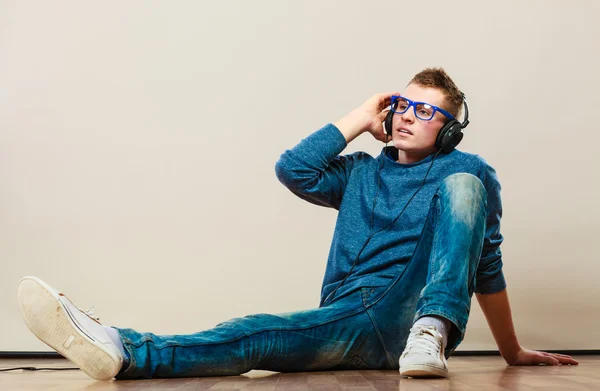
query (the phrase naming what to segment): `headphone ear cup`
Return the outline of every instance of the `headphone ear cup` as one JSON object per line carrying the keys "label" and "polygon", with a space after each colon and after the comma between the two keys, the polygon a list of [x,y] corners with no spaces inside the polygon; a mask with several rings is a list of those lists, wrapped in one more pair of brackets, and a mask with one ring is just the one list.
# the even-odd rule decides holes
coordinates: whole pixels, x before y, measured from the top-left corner
{"label": "headphone ear cup", "polygon": [[455,149],[456,146],[460,143],[463,138],[464,134],[462,132],[462,127],[459,127],[456,132],[452,133],[449,137],[449,139],[448,143],[445,147],[446,153],[448,153]]}
{"label": "headphone ear cup", "polygon": [[443,149],[442,148],[442,140],[444,139],[444,135],[447,133],[452,122],[451,120],[450,122],[445,124],[440,130],[438,134],[435,143],[435,147],[439,150]]}
{"label": "headphone ear cup", "polygon": [[391,109],[387,114],[384,123],[384,132],[391,137],[392,135],[392,129],[393,117],[394,113]]}
{"label": "headphone ear cup", "polygon": [[464,136],[462,132],[462,125],[458,121],[453,119],[445,125],[440,131],[436,139],[435,146],[440,149],[447,153],[451,152],[460,142]]}

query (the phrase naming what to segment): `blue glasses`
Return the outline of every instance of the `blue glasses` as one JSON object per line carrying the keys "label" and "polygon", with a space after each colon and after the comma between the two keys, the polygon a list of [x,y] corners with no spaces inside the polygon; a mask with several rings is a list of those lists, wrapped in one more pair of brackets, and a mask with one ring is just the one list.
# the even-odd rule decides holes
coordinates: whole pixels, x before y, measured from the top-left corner
{"label": "blue glasses", "polygon": [[434,106],[425,102],[417,102],[413,101],[401,96],[395,95],[391,97],[392,99],[391,106],[391,110],[396,113],[401,114],[405,113],[411,106],[413,107],[415,116],[420,119],[427,121],[431,120],[437,111],[438,111],[448,118],[450,119],[454,119],[453,115],[446,111],[436,106]]}

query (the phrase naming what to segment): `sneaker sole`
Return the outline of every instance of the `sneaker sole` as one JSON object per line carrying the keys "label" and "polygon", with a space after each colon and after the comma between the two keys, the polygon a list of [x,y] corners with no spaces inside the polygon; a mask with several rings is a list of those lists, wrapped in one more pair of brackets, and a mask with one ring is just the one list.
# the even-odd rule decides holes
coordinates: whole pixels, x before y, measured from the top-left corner
{"label": "sneaker sole", "polygon": [[109,380],[115,377],[120,370],[121,364],[119,357],[105,346],[84,333],[73,321],[68,312],[59,299],[58,295],[44,282],[34,277],[24,277],[18,285],[18,302],[24,320],[27,326],[34,335],[43,342],[77,365],[81,370],[91,377],[98,380]]}
{"label": "sneaker sole", "polygon": [[443,369],[438,368],[426,365],[415,365],[417,364],[405,366],[400,368],[400,373],[402,376],[413,377],[448,377],[448,371]]}

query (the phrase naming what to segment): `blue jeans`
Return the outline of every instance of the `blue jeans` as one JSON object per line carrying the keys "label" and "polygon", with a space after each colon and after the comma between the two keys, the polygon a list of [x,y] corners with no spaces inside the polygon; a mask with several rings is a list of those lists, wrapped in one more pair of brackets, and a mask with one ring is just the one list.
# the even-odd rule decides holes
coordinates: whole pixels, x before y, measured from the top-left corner
{"label": "blue jeans", "polygon": [[485,232],[487,193],[481,181],[474,175],[462,173],[447,177],[434,195],[424,227],[413,255],[404,271],[385,287],[365,287],[341,298],[333,300],[320,308],[280,314],[260,314],[237,318],[218,324],[215,328],[190,335],[157,335],[126,329],[118,329],[127,354],[126,363],[116,379],[162,377],[215,376],[238,375],[254,369],[284,372],[359,369],[397,369],[413,322],[424,315],[438,315],[450,320],[452,324],[445,356],[449,358],[464,337]]}

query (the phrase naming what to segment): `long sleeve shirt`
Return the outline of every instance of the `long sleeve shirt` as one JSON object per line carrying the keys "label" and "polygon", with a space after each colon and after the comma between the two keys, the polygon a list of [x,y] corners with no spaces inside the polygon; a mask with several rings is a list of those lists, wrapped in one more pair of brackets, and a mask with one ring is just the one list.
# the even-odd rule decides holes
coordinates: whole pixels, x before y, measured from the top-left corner
{"label": "long sleeve shirt", "polygon": [[[405,164],[397,162],[398,150],[391,146],[383,148],[381,154],[375,158],[365,152],[340,155],[347,145],[344,135],[332,124],[328,124],[302,140],[293,148],[285,151],[275,165],[276,177],[293,193],[310,203],[339,210],[327,262],[321,293],[321,305],[351,270],[344,282],[335,293],[335,297],[341,297],[364,287],[377,287],[386,286],[402,273],[415,250],[426,220],[433,197],[445,178],[456,173],[469,173],[479,177],[487,192],[487,216],[484,241],[476,276],[475,292],[486,294],[502,291],[506,286],[502,268],[500,221],[502,214],[500,191],[501,187],[494,169],[480,156],[455,149],[449,153],[439,152],[423,186],[394,225],[373,236],[352,269],[354,261],[370,234],[387,226],[398,216],[408,201],[421,185],[433,158],[434,153],[416,163]],[[373,205],[378,189],[378,171],[381,164],[381,186],[374,211]]]}

